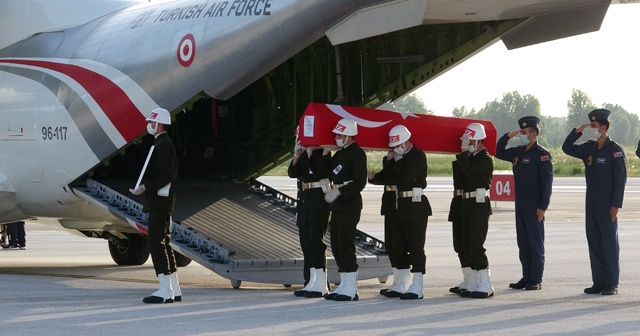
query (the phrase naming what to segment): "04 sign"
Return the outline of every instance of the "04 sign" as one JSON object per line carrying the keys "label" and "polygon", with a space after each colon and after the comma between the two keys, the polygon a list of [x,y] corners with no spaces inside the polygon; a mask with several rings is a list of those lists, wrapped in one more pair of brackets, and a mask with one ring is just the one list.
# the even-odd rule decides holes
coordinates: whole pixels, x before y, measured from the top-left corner
{"label": "04 sign", "polygon": [[502,174],[494,174],[492,180],[490,200],[494,201],[515,201],[515,187],[513,174],[509,173]]}

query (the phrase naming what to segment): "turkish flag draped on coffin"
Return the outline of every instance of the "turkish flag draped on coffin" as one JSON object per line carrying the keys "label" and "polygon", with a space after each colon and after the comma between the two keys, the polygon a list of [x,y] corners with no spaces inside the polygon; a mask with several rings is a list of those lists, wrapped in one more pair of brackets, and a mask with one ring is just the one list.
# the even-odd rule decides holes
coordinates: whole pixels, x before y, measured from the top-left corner
{"label": "turkish flag draped on coffin", "polygon": [[404,125],[412,134],[411,141],[420,149],[426,152],[455,154],[460,152],[461,138],[469,124],[476,122],[483,125],[487,136],[484,143],[489,153],[495,155],[497,135],[495,127],[490,121],[419,114],[398,112],[356,107],[316,103],[310,103],[299,121],[299,139],[302,146],[335,146],[335,134],[332,132],[339,120],[344,118],[356,120],[359,135],[354,138],[361,148],[380,150],[389,150],[389,130],[396,125]]}

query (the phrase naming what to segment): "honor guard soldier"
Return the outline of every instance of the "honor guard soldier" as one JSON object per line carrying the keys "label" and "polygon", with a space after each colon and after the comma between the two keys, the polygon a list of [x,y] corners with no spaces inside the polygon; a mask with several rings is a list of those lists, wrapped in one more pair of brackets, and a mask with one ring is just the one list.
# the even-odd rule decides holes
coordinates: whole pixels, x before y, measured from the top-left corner
{"label": "honor guard soldier", "polygon": [[[389,131],[389,145],[394,151],[394,159],[384,161],[384,169],[393,181],[397,181],[397,202],[396,231],[393,237],[397,271],[400,279],[395,289],[387,291],[384,295],[388,297],[400,297],[400,299],[423,299],[423,276],[425,272],[426,256],[424,251],[428,216],[432,216],[432,210],[428,200],[424,193],[427,183],[427,161],[425,153],[411,143],[411,134],[404,125],[396,125]],[[408,279],[412,279],[410,285]]]}
{"label": "honor guard soldier", "polygon": [[149,249],[155,271],[159,281],[159,289],[150,296],[143,298],[144,303],[171,303],[175,301],[181,301],[182,297],[178,281],[175,255],[170,245],[171,237],[170,226],[172,213],[175,205],[176,197],[171,185],[176,180],[178,173],[178,166],[175,149],[172,142],[167,133],[167,129],[171,123],[171,117],[168,111],[162,108],[155,108],[146,119],[148,133],[155,136],[155,141],[147,159],[149,163],[148,169],[145,173],[145,182],[134,189],[130,189],[131,194],[138,195],[145,194],[146,201],[142,210],[148,214],[148,237]]}
{"label": "honor guard soldier", "polygon": [[361,194],[367,182],[367,160],[365,152],[359,147],[353,137],[358,134],[356,121],[349,119],[340,119],[333,131],[338,149],[330,160],[332,188],[325,195],[325,199],[329,204],[331,212],[330,228],[331,246],[340,277],[340,285],[331,293],[325,295],[325,300],[346,301],[358,300],[357,285],[357,274],[358,266],[355,253],[355,243],[356,227],[359,221],[363,204]]}
{"label": "honor guard soldier", "polygon": [[288,169],[289,177],[298,179],[301,184],[302,194],[298,203],[302,203],[301,214],[302,220],[299,225],[301,246],[303,250],[304,265],[309,267],[309,278],[304,288],[294,292],[294,296],[315,298],[322,297],[328,293],[327,286],[326,259],[324,238],[327,228],[329,217],[329,207],[324,198],[324,190],[328,190],[330,170],[329,165],[331,156],[329,150],[324,150],[319,147],[313,147],[303,148],[298,141],[296,133],[296,143],[293,158]]}
{"label": "honor guard soldier", "polygon": [[[395,255],[393,242],[393,238],[397,230],[396,225],[396,198],[397,186],[395,180],[390,178],[389,174],[385,171],[384,166],[385,161],[389,160],[393,160],[394,155],[394,151],[390,150],[385,157],[382,158],[383,168],[378,173],[370,172],[368,178],[368,182],[377,185],[383,185],[384,187],[381,202],[381,215],[384,216],[384,231],[385,249],[392,267],[393,277],[393,283],[389,288],[381,289],[379,294],[383,295],[388,291],[401,291],[396,289],[400,280],[395,261]],[[408,283],[410,279],[403,279],[402,283]]]}
{"label": "honor guard soldier", "polygon": [[491,185],[494,167],[493,159],[488,153],[483,143],[486,136],[484,126],[478,122],[468,125],[463,136],[463,144],[467,146],[467,151],[456,155],[456,162],[460,172],[464,176],[462,190],[462,200],[460,206],[460,213],[463,234],[462,241],[467,248],[471,270],[469,278],[470,284],[468,291],[461,291],[460,295],[465,297],[480,298],[485,298],[493,296],[494,292],[490,279],[489,265],[484,244],[487,235],[489,218],[492,213],[488,191]]}
{"label": "honor guard soldier", "polygon": [[[522,277],[518,282],[510,284],[509,287],[514,289],[539,290],[542,282],[545,258],[544,240],[545,236],[544,225],[545,213],[549,205],[552,190],[553,170],[550,153],[536,141],[539,134],[539,118],[531,115],[518,120],[520,129],[504,134],[497,142],[496,158],[507,161],[512,163],[515,187],[515,211],[517,243],[519,250],[519,257],[522,267]],[[509,139],[517,136],[521,146],[506,148]]]}
{"label": "honor guard soldier", "polygon": [[[452,224],[452,230],[453,246],[454,250],[458,256],[463,276],[463,281],[456,286],[450,288],[449,292],[456,294],[463,292],[468,292],[470,286],[471,266],[469,259],[467,243],[468,243],[464,237],[464,233],[462,229],[462,218],[460,214],[460,208],[462,201],[462,196],[464,192],[464,176],[461,172],[457,160],[452,162],[453,183],[454,189],[448,219]],[[460,139],[467,143],[461,145],[462,152],[467,152],[468,144],[469,140],[466,136]]]}
{"label": "honor guard soldier", "polygon": [[[565,140],[562,149],[568,155],[581,159],[585,166],[586,188],[585,216],[586,220],[586,235],[588,243],[593,285],[583,291],[588,294],[614,295],[618,293],[619,275],[619,250],[617,214],[622,205],[627,174],[625,157],[623,149],[618,144],[611,140],[607,134],[610,124],[608,120],[610,111],[605,109],[596,109],[587,114],[590,122],[572,130]],[[593,140],[578,144],[573,144],[582,134],[586,128]]]}

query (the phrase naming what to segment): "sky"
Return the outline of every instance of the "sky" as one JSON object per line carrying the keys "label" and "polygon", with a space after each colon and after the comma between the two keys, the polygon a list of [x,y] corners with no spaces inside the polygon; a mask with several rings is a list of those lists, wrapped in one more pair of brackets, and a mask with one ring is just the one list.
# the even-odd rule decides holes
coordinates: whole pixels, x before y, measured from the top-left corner
{"label": "sky", "polygon": [[606,103],[618,104],[631,113],[640,114],[640,41],[640,4],[610,5],[600,31],[508,51],[501,40],[418,89],[414,91],[436,115],[449,116],[454,108],[464,106],[469,110],[483,108],[486,103],[496,99],[501,100],[504,93],[517,91],[522,95],[531,94],[540,101],[542,115],[561,117],[567,116],[567,101],[571,99],[571,93],[574,88],[585,92],[598,107]]}

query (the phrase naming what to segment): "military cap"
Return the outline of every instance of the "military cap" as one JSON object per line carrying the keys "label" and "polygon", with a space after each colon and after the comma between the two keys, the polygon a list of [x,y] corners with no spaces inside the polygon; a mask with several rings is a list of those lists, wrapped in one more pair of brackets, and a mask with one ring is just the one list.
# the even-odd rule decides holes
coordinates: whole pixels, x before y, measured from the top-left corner
{"label": "military cap", "polygon": [[521,118],[517,121],[521,129],[523,129],[529,127],[536,129],[537,128],[540,121],[541,120],[537,117],[533,116],[526,116]]}
{"label": "military cap", "polygon": [[609,110],[605,109],[595,109],[588,114],[588,117],[590,122],[602,120],[608,120],[608,116],[609,116],[611,112]]}

